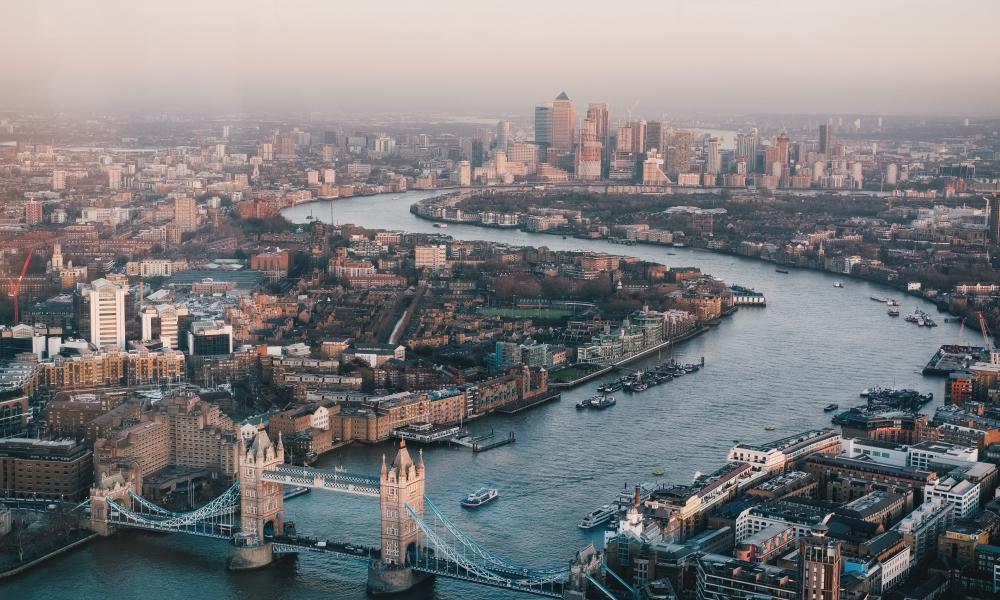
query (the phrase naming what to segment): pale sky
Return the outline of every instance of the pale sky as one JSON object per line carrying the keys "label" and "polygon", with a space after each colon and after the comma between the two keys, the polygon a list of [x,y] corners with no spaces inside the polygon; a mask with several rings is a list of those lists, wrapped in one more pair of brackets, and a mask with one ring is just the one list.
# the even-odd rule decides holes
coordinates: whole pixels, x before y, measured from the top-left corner
{"label": "pale sky", "polygon": [[572,0],[354,0],[127,0],[0,0],[0,109],[16,104],[53,109],[203,109],[215,112],[251,110],[388,111],[448,111],[468,114],[529,113],[534,103],[550,100],[563,90],[579,105],[602,100],[644,116],[695,111],[720,114],[749,112],[986,115],[1000,115],[1000,0]]}

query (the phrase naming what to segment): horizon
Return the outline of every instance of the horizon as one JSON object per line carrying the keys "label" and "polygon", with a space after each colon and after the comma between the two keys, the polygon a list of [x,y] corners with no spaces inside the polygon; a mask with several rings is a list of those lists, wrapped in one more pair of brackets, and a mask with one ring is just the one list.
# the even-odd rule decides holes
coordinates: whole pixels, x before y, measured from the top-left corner
{"label": "horizon", "polygon": [[[498,6],[466,6],[453,0],[436,0],[420,4],[334,6],[305,0],[276,6],[263,2],[238,3],[226,0],[205,6],[184,0],[165,12],[155,7],[105,0],[101,11],[60,0],[7,7],[8,32],[0,38],[0,63],[9,81],[0,92],[0,109],[26,106],[39,111],[250,113],[305,114],[312,112],[528,115],[536,103],[548,101],[564,89],[578,106],[600,101],[648,118],[667,113],[675,115],[803,114],[981,118],[999,116],[1000,83],[993,62],[1000,53],[1000,44],[989,29],[1000,15],[1000,4],[974,0],[956,7],[935,2],[888,0],[874,5],[856,0],[840,3],[836,10],[784,0],[738,3],[722,0],[668,5],[620,4],[611,12],[596,2],[528,4],[519,0]],[[638,22],[654,24],[633,33],[625,27]],[[941,70],[948,69],[947,85],[942,85]]]}

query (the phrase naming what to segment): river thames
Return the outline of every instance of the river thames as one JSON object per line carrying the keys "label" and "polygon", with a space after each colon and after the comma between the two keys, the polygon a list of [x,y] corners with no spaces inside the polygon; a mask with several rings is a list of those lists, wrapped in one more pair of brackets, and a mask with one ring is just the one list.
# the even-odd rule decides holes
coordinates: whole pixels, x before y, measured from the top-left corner
{"label": "river thames", "polygon": [[[729,283],[749,286],[767,294],[767,308],[742,309],[705,334],[676,347],[675,356],[691,363],[704,356],[706,369],[636,395],[619,394],[619,404],[605,411],[576,411],[575,402],[591,394],[601,380],[564,393],[562,400],[511,417],[491,416],[470,424],[474,431],[516,432],[517,443],[483,453],[441,448],[426,449],[427,494],[448,517],[494,552],[534,567],[563,563],[577,549],[602,535],[576,528],[581,516],[612,499],[625,483],[653,482],[652,470],[663,469],[663,483],[689,483],[696,471],[710,472],[722,465],[733,441],[761,442],[830,423],[822,408],[831,402],[846,407],[858,402],[858,392],[873,385],[891,385],[935,393],[935,406],[943,399],[944,379],[924,377],[919,371],[940,344],[955,342],[959,325],[938,319],[939,328],[922,328],[887,315],[885,305],[871,301],[869,296],[894,296],[905,314],[917,306],[932,314],[935,306],[876,284],[843,278],[844,289],[833,288],[837,275],[803,270],[779,275],[772,264],[700,250],[649,246],[622,247],[603,242],[457,225],[441,230],[409,213],[410,204],[435,192],[411,192],[304,204],[284,210],[286,218],[305,225],[308,216],[340,224],[440,234],[562,250],[591,250],[631,255],[672,266],[694,266]],[[32,599],[127,597],[244,599],[251,598],[365,598],[365,567],[359,564],[306,555],[257,572],[231,573],[225,570],[226,544],[216,540],[128,532],[90,544],[0,585],[1,597]],[[286,514],[304,534],[377,546],[378,501],[315,492],[286,502]],[[392,444],[371,447],[356,445],[324,457],[319,466],[343,465],[352,472],[377,474],[383,453],[393,455]],[[402,597],[452,599],[467,598],[504,599],[528,596],[440,579],[428,588]],[[474,512],[461,509],[458,499],[483,484],[499,488],[502,499]],[[965,342],[980,341],[967,332]]]}

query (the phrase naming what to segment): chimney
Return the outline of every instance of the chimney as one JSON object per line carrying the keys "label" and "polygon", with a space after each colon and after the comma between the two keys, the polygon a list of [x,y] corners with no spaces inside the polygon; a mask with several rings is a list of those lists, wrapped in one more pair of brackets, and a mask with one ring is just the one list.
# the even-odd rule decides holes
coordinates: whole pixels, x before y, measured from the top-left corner
{"label": "chimney", "polygon": [[640,485],[635,485],[634,502],[634,506],[638,507],[641,502],[641,489]]}

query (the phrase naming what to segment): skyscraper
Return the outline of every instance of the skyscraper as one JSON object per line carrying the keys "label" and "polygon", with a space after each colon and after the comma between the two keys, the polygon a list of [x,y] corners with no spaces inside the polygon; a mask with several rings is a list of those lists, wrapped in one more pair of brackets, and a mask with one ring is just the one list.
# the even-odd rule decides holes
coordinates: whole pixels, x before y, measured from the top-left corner
{"label": "skyscraper", "polygon": [[646,122],[643,120],[631,122],[630,124],[632,131],[632,146],[631,151],[637,156],[644,153],[646,148]]}
{"label": "skyscraper", "polygon": [[609,108],[606,103],[593,103],[588,105],[586,118],[595,123],[597,140],[601,142],[603,146],[607,147],[610,135],[610,117]]}
{"label": "skyscraper", "polygon": [[573,151],[575,116],[574,105],[565,92],[562,92],[552,104],[551,123],[551,146],[563,153],[568,153]]}
{"label": "skyscraper", "polygon": [[587,180],[595,180],[600,179],[602,167],[602,143],[598,140],[597,123],[589,118],[584,120],[581,128],[580,143],[578,151],[577,174],[578,179]]}
{"label": "skyscraper", "polygon": [[497,123],[496,140],[496,146],[499,151],[506,152],[511,139],[511,121],[507,120],[502,120]]}
{"label": "skyscraper", "polygon": [[646,124],[646,135],[644,152],[648,153],[652,149],[656,149],[661,157],[666,151],[666,145],[667,127],[665,122],[659,121],[651,121]]}
{"label": "skyscraper", "polygon": [[553,107],[551,103],[542,104],[536,105],[534,119],[534,139],[535,143],[539,148],[539,155],[544,155],[545,151],[552,143],[552,117]]}
{"label": "skyscraper", "polygon": [[707,140],[706,150],[705,173],[719,174],[721,171],[721,151],[719,138],[712,137]]}
{"label": "skyscraper", "polygon": [[691,144],[691,131],[676,130],[672,131],[668,139],[668,145],[666,155],[666,172],[669,177],[676,178],[677,174],[688,172],[690,168],[691,156],[690,146]]}
{"label": "skyscraper", "polygon": [[746,163],[748,172],[756,172],[757,166],[757,155],[759,144],[759,136],[757,128],[752,128],[748,134],[739,133],[736,137],[735,157],[738,162],[741,156],[744,158]]}
{"label": "skyscraper", "polygon": [[832,151],[833,142],[832,137],[832,126],[829,124],[821,124],[819,127],[819,144],[818,151],[823,154],[829,155]]}
{"label": "skyscraper", "polygon": [[812,536],[802,539],[799,543],[799,562],[800,596],[801,600],[840,600],[840,576],[843,565],[840,544],[837,540],[826,537],[827,530],[824,524],[815,528]]}

